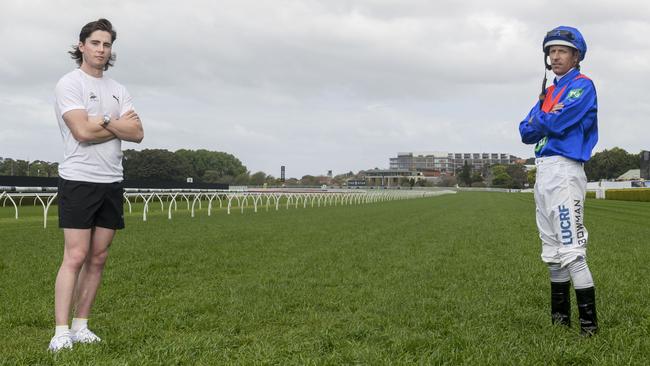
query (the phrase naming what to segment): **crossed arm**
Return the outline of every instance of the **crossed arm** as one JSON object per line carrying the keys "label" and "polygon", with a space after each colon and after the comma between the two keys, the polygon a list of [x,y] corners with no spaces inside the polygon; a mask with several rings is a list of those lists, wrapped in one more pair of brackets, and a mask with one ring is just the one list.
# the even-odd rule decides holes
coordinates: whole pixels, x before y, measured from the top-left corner
{"label": "crossed arm", "polygon": [[574,128],[577,124],[582,124],[584,129],[590,128],[594,120],[589,118],[585,119],[585,115],[596,109],[596,93],[592,83],[585,83],[574,85],[576,88],[581,86],[584,91],[577,99],[570,99],[566,98],[547,113],[543,112],[540,108],[540,101],[535,105],[526,117],[520,124],[519,128],[522,141],[527,144],[534,144],[545,136],[560,137],[564,135],[568,130]]}
{"label": "crossed arm", "polygon": [[116,138],[125,141],[135,142],[138,143],[142,141],[144,134],[141,122],[136,112],[132,110],[127,111],[119,118],[111,118],[111,122],[104,128],[102,125],[102,116],[88,117],[86,110],[80,109],[71,110],[63,114],[63,118],[75,139],[80,142],[91,143],[102,143]]}

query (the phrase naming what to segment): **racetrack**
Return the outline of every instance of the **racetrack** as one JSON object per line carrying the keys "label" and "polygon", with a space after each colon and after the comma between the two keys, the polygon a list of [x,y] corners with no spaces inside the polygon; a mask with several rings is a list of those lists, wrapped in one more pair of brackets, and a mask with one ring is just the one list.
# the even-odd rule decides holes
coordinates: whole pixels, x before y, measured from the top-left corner
{"label": "racetrack", "polygon": [[40,208],[21,208],[21,219],[14,220],[12,207],[0,208],[0,365],[41,364],[81,365],[310,364],[519,364],[650,364],[650,309],[647,305],[650,289],[645,282],[649,274],[650,203],[587,200],[585,223],[590,234],[589,261],[596,285],[601,333],[590,339],[579,337],[575,299],[573,295],[573,329],[550,326],[548,274],[540,259],[532,194],[462,192],[453,195],[361,205],[311,208],[295,208],[226,215],[223,210],[190,218],[189,212],[179,210],[170,221],[162,211],[152,210],[144,223],[138,209],[126,217],[127,229],[119,233],[114,243],[90,325],[105,342],[98,345],[86,345],[52,356],[45,350],[53,331],[53,284],[62,254],[62,232],[56,228],[55,210],[44,230]]}

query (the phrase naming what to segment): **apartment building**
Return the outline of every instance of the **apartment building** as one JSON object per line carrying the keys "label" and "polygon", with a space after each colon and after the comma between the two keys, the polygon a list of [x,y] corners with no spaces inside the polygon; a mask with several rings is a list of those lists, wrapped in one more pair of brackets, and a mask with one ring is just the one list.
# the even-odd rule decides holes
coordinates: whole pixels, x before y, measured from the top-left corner
{"label": "apartment building", "polygon": [[433,151],[431,152],[399,152],[396,157],[389,159],[389,166],[391,170],[400,169],[422,172],[426,175],[438,176],[439,175],[454,175],[466,162],[473,167],[473,170],[480,171],[487,166],[499,164],[513,164],[523,159],[507,153],[459,153],[437,152]]}

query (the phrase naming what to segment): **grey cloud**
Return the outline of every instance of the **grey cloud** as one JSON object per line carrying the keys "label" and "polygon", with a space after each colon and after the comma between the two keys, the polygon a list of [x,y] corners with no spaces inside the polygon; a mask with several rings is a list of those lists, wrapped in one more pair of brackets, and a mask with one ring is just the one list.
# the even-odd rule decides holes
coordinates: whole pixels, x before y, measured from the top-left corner
{"label": "grey cloud", "polygon": [[279,166],[285,163],[291,176],[384,167],[398,150],[507,151],[527,158],[533,149],[520,143],[516,125],[536,100],[542,76],[541,40],[545,32],[560,23],[577,25],[584,33],[590,48],[582,70],[594,79],[599,91],[601,139],[598,149],[620,146],[632,151],[649,148],[640,136],[647,135],[645,89],[649,74],[650,47],[644,38],[650,29],[650,11],[643,1],[601,2],[565,2],[560,12],[554,2],[480,1],[337,1],[168,1],[58,2],[5,0],[0,18],[0,60],[1,156],[58,161],[61,154],[60,137],[51,106],[51,93],[57,79],[75,66],[66,53],[84,23],[105,16],[118,28],[116,67],[106,74],[127,86],[144,121],[146,134],[143,145],[125,144],[125,148],[204,148],[232,152],[251,169],[278,175]]}

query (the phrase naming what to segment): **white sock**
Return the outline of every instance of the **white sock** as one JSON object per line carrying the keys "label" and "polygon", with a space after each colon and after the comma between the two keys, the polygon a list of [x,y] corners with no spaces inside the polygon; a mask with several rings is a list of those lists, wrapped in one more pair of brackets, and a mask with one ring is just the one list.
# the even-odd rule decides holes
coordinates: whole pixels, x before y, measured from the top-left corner
{"label": "white sock", "polygon": [[55,337],[57,337],[69,332],[69,328],[68,325],[57,325],[55,328]]}
{"label": "white sock", "polygon": [[73,318],[72,320],[71,331],[76,332],[82,329],[87,328],[88,320],[87,318]]}

